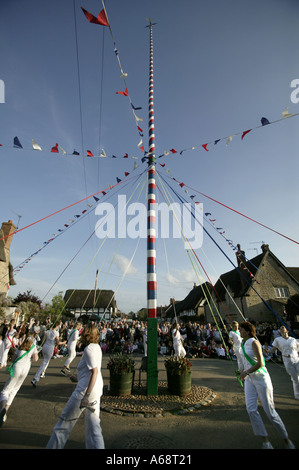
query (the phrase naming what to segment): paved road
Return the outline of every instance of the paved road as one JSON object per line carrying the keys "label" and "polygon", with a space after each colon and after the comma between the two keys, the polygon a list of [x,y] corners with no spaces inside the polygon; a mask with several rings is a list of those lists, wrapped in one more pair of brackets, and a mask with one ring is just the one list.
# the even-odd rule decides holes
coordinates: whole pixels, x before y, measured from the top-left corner
{"label": "paved road", "polygon": [[[152,417],[134,417],[120,416],[101,411],[101,424],[107,450],[128,449],[167,449],[171,450],[202,449],[260,449],[259,439],[254,437],[245,407],[243,390],[234,376],[234,370],[231,362],[214,359],[192,359],[193,365],[192,380],[195,385],[209,387],[216,393],[216,397],[211,404],[184,416]],[[59,359],[52,359],[45,378],[39,382],[38,386],[35,390],[30,382],[40,362],[34,364],[27,378],[9,410],[7,421],[0,430],[0,449],[44,449],[58,416],[74,387],[68,379],[59,374],[63,361]],[[270,363],[268,367],[274,387],[276,408],[284,422],[291,438],[299,450],[299,401],[293,398],[292,384],[283,366]],[[66,449],[84,449],[84,419],[79,419],[66,446]],[[271,441],[276,449],[284,449],[283,441],[264,417]],[[108,384],[109,372],[106,368],[108,357],[104,356],[102,374],[103,372],[104,384]],[[159,357],[159,380],[166,379],[162,357]],[[3,368],[0,372],[0,387],[2,388],[7,378],[7,373]],[[73,364],[75,368],[80,358],[76,358]],[[136,358],[137,366],[142,359]]]}

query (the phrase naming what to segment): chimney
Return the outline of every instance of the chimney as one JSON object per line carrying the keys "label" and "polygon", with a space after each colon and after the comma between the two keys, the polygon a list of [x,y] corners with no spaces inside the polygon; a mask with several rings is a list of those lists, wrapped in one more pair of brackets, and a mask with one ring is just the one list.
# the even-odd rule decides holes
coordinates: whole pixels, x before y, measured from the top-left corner
{"label": "chimney", "polygon": [[263,244],[261,247],[262,251],[264,254],[269,251],[269,245],[267,244]]}
{"label": "chimney", "polygon": [[238,251],[236,253],[237,260],[238,266],[239,268],[243,268],[246,261],[245,256],[245,252],[241,250],[241,248],[240,244],[237,245]]}
{"label": "chimney", "polygon": [[241,250],[241,247],[239,243],[237,246],[238,250],[236,253],[238,267],[241,272],[242,270],[242,273],[240,273],[240,279],[241,285],[243,289],[246,287],[246,282],[243,276],[245,275],[245,269],[244,271],[246,261],[245,256],[245,252]]}
{"label": "chimney", "polygon": [[16,228],[16,227],[10,219],[8,222],[3,222],[1,228],[3,232],[4,238],[5,247],[6,249],[10,249],[10,245],[12,240],[12,236],[11,234],[15,232]]}

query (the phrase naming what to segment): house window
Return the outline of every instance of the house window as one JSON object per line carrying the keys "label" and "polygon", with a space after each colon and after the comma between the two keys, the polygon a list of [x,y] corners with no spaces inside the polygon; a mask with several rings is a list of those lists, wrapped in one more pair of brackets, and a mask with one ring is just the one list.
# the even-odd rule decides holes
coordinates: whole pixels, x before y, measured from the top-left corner
{"label": "house window", "polygon": [[277,298],[288,298],[290,296],[289,291],[289,289],[285,287],[286,288],[280,287],[276,287],[275,290],[275,294]]}

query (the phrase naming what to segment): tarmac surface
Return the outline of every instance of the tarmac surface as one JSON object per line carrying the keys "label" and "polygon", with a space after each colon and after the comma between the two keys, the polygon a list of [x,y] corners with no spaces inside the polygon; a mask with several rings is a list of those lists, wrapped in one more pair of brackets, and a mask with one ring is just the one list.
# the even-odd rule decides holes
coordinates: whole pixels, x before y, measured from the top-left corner
{"label": "tarmac surface", "polygon": [[[109,371],[106,366],[110,356],[104,355],[102,372],[106,394],[101,399],[101,423],[106,449],[117,455],[117,450],[129,450],[133,452],[142,449],[154,449],[170,453],[191,450],[226,449],[230,450],[261,449],[261,440],[254,436],[245,407],[244,392],[235,375],[236,362],[217,359],[192,359],[192,399],[167,398],[167,406],[156,404],[159,410],[149,410],[149,400],[146,396],[146,374],[142,373],[142,381],[140,390],[137,383],[137,399],[133,398],[135,405],[129,400],[123,408],[119,405],[125,399],[118,399],[118,404],[113,403],[107,394],[107,389],[109,382]],[[7,419],[0,431],[0,450],[39,450],[44,449],[61,412],[75,386],[70,380],[60,374],[64,359],[52,359],[44,377],[35,388],[31,385],[31,381],[41,361],[33,364],[28,376],[8,411]],[[294,399],[291,380],[282,364],[268,363],[267,367],[273,382],[276,409],[282,419],[295,446],[299,450],[299,401]],[[84,449],[84,417],[76,423],[65,448],[70,450]],[[260,406],[260,411],[267,429],[274,449],[284,449],[284,442],[270,423]],[[165,387],[166,379],[163,357],[158,357],[159,387]],[[1,390],[8,377],[6,370],[0,369],[0,384]],[[137,373],[134,379],[138,381],[141,356],[135,356]],[[71,365],[74,371],[80,359],[78,356]]]}

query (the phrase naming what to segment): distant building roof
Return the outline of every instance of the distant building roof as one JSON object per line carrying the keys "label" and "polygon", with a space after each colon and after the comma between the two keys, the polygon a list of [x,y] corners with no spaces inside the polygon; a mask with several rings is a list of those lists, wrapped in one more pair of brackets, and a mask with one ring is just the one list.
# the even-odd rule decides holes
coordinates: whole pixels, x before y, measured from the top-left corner
{"label": "distant building roof", "polygon": [[195,285],[186,297],[182,300],[175,303],[174,308],[172,305],[167,311],[167,315],[179,314],[184,311],[194,310],[198,307],[201,302],[206,300],[207,296],[209,296],[213,288],[209,282],[204,283],[198,286]]}
{"label": "distant building roof", "polygon": [[[110,290],[104,290],[96,289],[96,296],[94,289],[88,290],[89,289],[74,290],[70,289],[65,292],[64,300],[66,303],[66,308],[72,309],[79,308],[85,309],[100,308],[107,308],[107,306],[114,308],[117,308],[116,301],[114,297],[114,291]],[[95,306],[94,303],[94,298],[95,300]]]}

